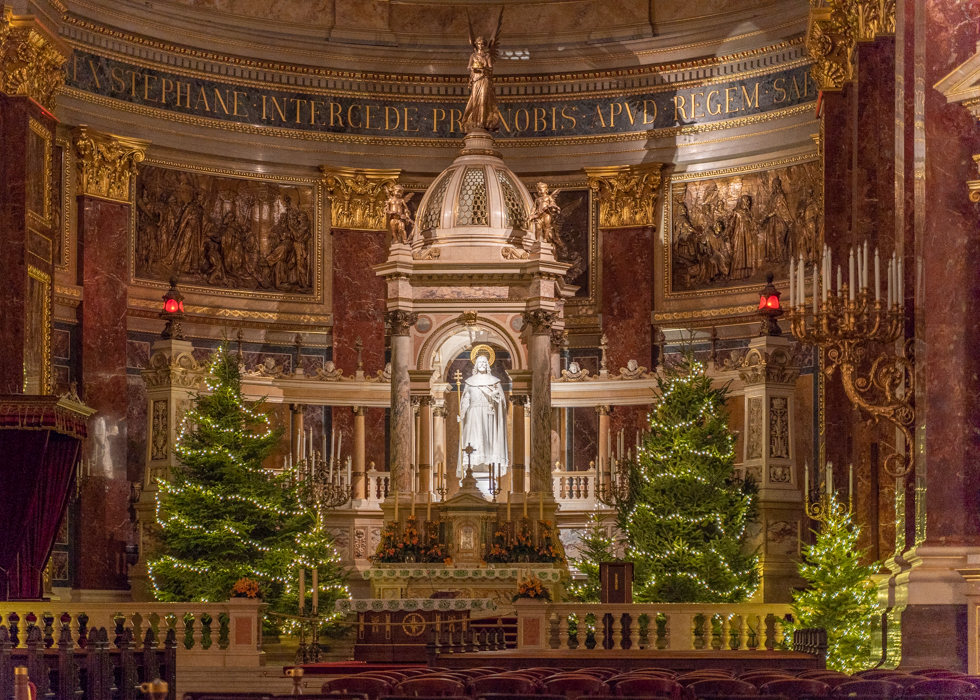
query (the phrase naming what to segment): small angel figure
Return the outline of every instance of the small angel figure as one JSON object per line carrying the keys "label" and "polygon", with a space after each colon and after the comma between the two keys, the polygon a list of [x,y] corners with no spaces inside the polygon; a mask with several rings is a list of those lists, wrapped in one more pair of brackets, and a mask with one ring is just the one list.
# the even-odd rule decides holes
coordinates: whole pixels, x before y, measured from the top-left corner
{"label": "small angel figure", "polygon": [[389,195],[385,203],[385,211],[388,217],[388,226],[393,242],[404,244],[408,242],[409,231],[414,231],[415,225],[407,204],[416,193],[412,192],[405,196],[404,189],[402,185],[396,185],[388,189]]}
{"label": "small angel figure", "polygon": [[469,21],[469,40],[474,50],[469,61],[470,81],[471,93],[462,117],[461,126],[466,133],[479,129],[493,132],[499,129],[500,119],[494,92],[492,79],[494,62],[498,56],[498,42],[502,20],[503,10],[501,10],[493,36],[488,42],[483,36],[474,36],[472,25]]}
{"label": "small angel figure", "polygon": [[546,183],[540,182],[536,184],[537,194],[535,198],[530,220],[533,226],[538,240],[554,244],[557,236],[554,224],[554,219],[560,214],[561,210],[557,203],[555,198],[561,190],[557,189],[550,192]]}

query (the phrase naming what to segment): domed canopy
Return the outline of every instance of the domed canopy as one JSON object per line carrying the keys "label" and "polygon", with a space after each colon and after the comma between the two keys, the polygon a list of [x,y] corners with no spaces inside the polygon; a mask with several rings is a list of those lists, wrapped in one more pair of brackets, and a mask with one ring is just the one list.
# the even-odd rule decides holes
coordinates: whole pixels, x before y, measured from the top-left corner
{"label": "domed canopy", "polygon": [[534,203],[526,187],[504,163],[499,154],[494,150],[492,137],[485,132],[475,132],[466,136],[466,146],[454,163],[439,175],[423,196],[416,218],[417,227],[426,243],[443,245],[520,244],[530,227],[528,219]]}

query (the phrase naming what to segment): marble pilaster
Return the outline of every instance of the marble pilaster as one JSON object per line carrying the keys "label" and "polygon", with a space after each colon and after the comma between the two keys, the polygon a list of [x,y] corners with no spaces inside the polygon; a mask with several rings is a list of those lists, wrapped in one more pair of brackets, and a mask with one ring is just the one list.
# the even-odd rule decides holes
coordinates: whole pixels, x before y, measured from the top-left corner
{"label": "marble pilaster", "polygon": [[391,384],[390,459],[389,467],[392,482],[398,491],[408,493],[412,487],[411,483],[410,466],[412,462],[412,430],[413,412],[410,393],[411,385],[409,367],[412,357],[412,347],[410,330],[417,320],[419,314],[399,309],[388,311],[388,320],[391,330]]}
{"label": "marble pilaster", "polygon": [[523,493],[526,489],[525,475],[526,471],[525,432],[525,406],[527,397],[522,395],[512,395],[510,399],[513,405],[512,413],[512,434],[511,485],[512,492]]}
{"label": "marble pilaster", "polygon": [[558,314],[550,312],[538,309],[524,313],[524,322],[532,327],[528,341],[530,369],[532,373],[531,390],[531,418],[530,491],[552,493],[552,453],[551,436],[553,428],[552,421],[551,392],[551,326]]}
{"label": "marble pilaster", "polygon": [[427,494],[432,493],[432,485],[431,438],[431,424],[432,398],[428,396],[420,397],[419,408],[418,455],[417,464],[420,476],[418,489],[420,493]]}
{"label": "marble pilaster", "polygon": [[356,406],[351,409],[353,416],[353,439],[352,462],[352,497],[357,500],[362,500],[366,498],[365,429],[365,414],[367,410],[363,407]]}

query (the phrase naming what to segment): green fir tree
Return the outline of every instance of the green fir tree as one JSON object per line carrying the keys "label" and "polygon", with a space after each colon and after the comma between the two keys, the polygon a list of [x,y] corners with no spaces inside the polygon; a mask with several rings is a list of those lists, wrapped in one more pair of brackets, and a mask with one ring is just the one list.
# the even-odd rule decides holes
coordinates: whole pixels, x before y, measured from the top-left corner
{"label": "green fir tree", "polygon": [[804,560],[799,566],[800,575],[810,584],[806,589],[794,593],[794,622],[786,626],[785,631],[790,637],[794,628],[824,628],[828,638],[828,668],[850,674],[874,666],[877,660],[872,641],[874,630],[880,626],[880,610],[877,604],[877,588],[872,578],[879,564],[862,565],[861,560],[867,553],[857,548],[861,528],[854,524],[846,506],[833,499],[813,545],[804,546]]}
{"label": "green fir tree", "polygon": [[[238,358],[222,347],[212,357],[207,383],[210,393],[195,396],[193,408],[186,414],[175,452],[181,462],[170,481],[158,480],[160,491],[157,518],[161,548],[148,564],[157,599],[164,601],[227,601],[240,580],[247,579],[258,584],[258,594],[270,607],[270,611],[295,615],[298,610],[298,568],[318,569],[320,609],[333,615],[333,601],[349,596],[344,580],[346,575],[329,534],[323,529],[314,509],[304,504],[302,484],[295,479],[295,469],[278,474],[262,466],[281,440],[281,430],[271,430],[261,402],[249,403],[243,400]],[[311,575],[307,576],[306,610],[310,609],[312,592]],[[330,618],[328,628],[340,619]]]}
{"label": "green fir tree", "polygon": [[703,366],[690,353],[678,364],[667,368],[658,381],[654,410],[650,417],[650,428],[636,461],[628,466],[630,496],[619,508],[619,526],[627,540],[627,557],[635,564],[634,597],[640,602],[742,602],[751,596],[759,585],[758,556],[746,551],[746,527],[755,517],[755,483],[737,479],[734,473],[735,435],[728,427],[727,401],[728,387],[714,387]]}
{"label": "green fir tree", "polygon": [[600,572],[600,562],[614,561],[614,539],[608,535],[606,529],[601,523],[601,519],[597,513],[592,513],[584,535],[580,541],[580,557],[573,559],[571,563],[585,576],[584,580],[573,580],[568,587],[569,596],[580,602],[600,602],[601,589]]}

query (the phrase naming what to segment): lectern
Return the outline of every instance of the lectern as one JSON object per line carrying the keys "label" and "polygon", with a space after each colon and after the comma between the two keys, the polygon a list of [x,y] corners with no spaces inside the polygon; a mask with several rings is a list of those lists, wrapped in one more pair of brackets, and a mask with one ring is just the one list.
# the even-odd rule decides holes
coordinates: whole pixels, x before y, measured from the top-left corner
{"label": "lectern", "polygon": [[632,604],[633,563],[621,561],[600,562],[601,604]]}

